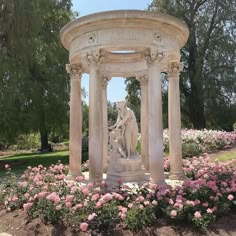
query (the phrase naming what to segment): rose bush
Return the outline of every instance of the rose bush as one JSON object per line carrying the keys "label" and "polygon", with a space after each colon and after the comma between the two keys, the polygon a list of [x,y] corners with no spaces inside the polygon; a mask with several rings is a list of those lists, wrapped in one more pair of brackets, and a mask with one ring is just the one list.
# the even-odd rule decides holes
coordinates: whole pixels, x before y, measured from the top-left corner
{"label": "rose bush", "polygon": [[[186,175],[189,179],[184,181],[182,185],[175,188],[167,185],[152,187],[147,184],[142,187],[123,185],[118,182],[117,186],[111,192],[108,185],[105,181],[83,184],[83,177],[78,177],[75,182],[65,182],[65,176],[68,172],[68,168],[60,163],[46,168],[41,165],[37,167],[28,167],[24,174],[18,179],[13,176],[9,170],[6,178],[0,186],[0,204],[10,211],[17,209],[24,209],[27,213],[29,218],[40,218],[46,223],[55,223],[60,221],[67,225],[71,225],[83,231],[108,228],[119,224],[132,230],[138,230],[153,223],[157,218],[164,218],[172,222],[188,222],[199,228],[205,228],[223,214],[229,212],[236,203],[236,171],[235,162],[232,161],[227,163],[211,162],[209,157],[206,155],[201,157],[188,159],[183,160],[183,168]],[[169,161],[165,160],[165,167],[167,171],[169,167]]]}
{"label": "rose bush", "polygon": [[[185,157],[189,156],[188,157],[201,154],[207,152],[211,152],[224,149],[230,147],[236,143],[236,132],[228,132],[212,130],[201,130],[183,129],[181,132],[182,140],[183,152],[183,156]],[[169,152],[169,140],[168,131],[166,128],[163,132],[163,136],[164,150],[165,152]]]}

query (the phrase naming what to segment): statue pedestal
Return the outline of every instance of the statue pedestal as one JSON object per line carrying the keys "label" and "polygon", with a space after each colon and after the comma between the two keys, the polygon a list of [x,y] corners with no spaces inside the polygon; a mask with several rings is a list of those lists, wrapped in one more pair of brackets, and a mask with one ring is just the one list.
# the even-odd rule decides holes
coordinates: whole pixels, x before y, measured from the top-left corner
{"label": "statue pedestal", "polygon": [[129,159],[121,158],[119,154],[113,153],[112,154],[109,160],[109,164],[107,174],[107,181],[111,183],[114,183],[119,180],[123,183],[128,182],[135,182],[139,183],[145,181],[145,174],[144,169],[142,165],[141,159],[140,157],[136,155],[130,157],[132,158]]}

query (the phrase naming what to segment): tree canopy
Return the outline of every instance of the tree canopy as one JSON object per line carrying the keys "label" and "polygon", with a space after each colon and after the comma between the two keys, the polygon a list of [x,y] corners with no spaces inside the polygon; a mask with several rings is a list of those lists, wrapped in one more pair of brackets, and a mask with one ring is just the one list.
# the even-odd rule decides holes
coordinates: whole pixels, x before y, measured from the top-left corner
{"label": "tree canopy", "polygon": [[1,24],[0,33],[0,92],[0,137],[0,141],[11,142],[21,133],[36,131],[40,132],[42,149],[48,148],[48,136],[49,132],[59,132],[63,130],[64,126],[68,124],[69,81],[65,69],[65,65],[69,59],[66,51],[62,46],[60,42],[59,35],[60,29],[73,18],[73,14],[70,0],[23,0],[19,1],[11,0],[1,0],[0,19]]}
{"label": "tree canopy", "polygon": [[[181,59],[184,63],[184,70],[181,74],[180,78],[182,115],[184,126],[193,127],[199,129],[208,127],[213,128],[230,130],[236,120],[236,90],[235,67],[235,55],[236,45],[235,34],[236,30],[235,26],[236,18],[236,2],[229,0],[222,1],[220,0],[154,0],[149,7],[149,10],[154,12],[158,11],[175,16],[183,20],[188,26],[190,31],[190,35],[187,44],[181,51],[182,57]],[[129,91],[131,87],[138,89],[129,82],[127,88]],[[166,91],[164,91],[164,104],[167,104],[166,99]],[[130,101],[131,92],[129,92],[128,98]]]}

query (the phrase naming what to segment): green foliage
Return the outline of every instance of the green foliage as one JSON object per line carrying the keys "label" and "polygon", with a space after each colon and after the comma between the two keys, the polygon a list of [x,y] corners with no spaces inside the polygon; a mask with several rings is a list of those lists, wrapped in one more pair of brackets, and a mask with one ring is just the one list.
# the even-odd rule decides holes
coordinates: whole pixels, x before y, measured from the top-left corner
{"label": "green foliage", "polygon": [[48,137],[48,132],[63,133],[67,127],[68,121],[69,81],[64,67],[68,60],[67,53],[60,43],[59,34],[60,29],[73,18],[70,0],[62,1],[56,0],[48,1],[44,0],[38,1],[34,0],[30,1],[24,0],[20,1],[6,0],[1,1],[2,10],[0,14],[0,21],[4,23],[0,30],[0,48],[2,57],[0,59],[1,66],[0,71],[0,113],[3,114],[0,118],[0,136],[10,143],[14,142],[18,135],[31,132],[40,132],[42,147],[48,145]]}
{"label": "green foliage", "polygon": [[183,157],[186,157],[198,155],[201,153],[202,153],[202,149],[200,148],[199,143],[191,142],[186,142],[185,144],[185,141],[182,145],[182,153]]}
{"label": "green foliage", "polygon": [[154,214],[154,210],[152,206],[145,207],[145,208],[140,205],[136,204],[129,210],[125,219],[125,222],[128,228],[134,231],[137,231],[144,228],[146,226],[150,225],[156,219]]}
{"label": "green foliage", "polygon": [[132,78],[126,78],[125,82],[126,86],[127,95],[126,98],[127,104],[128,102],[128,107],[129,107],[133,110],[137,120],[137,122],[139,125],[140,127],[140,102],[141,96],[140,85],[139,81],[134,78],[130,77]]}
{"label": "green foliage", "polygon": [[[182,120],[183,126],[191,128],[201,129],[206,127],[216,129],[232,130],[232,126],[235,121],[236,114],[235,95],[236,91],[235,68],[235,49],[236,45],[235,34],[235,26],[236,6],[231,0],[227,0],[223,2],[218,0],[201,0],[197,1],[193,0],[188,1],[182,0],[153,0],[149,8],[150,11],[157,12],[157,11],[169,14],[181,19],[186,23],[190,31],[189,39],[186,45],[181,51],[182,58],[181,59],[184,63],[184,69],[180,76],[181,102]],[[138,81],[129,78],[126,81],[127,90],[128,94],[126,99],[135,107],[136,116],[139,118],[140,107],[140,90]],[[162,81],[163,107],[163,120],[164,127],[167,127],[167,114],[168,110],[167,103],[167,92],[168,84],[165,77]]]}
{"label": "green foliage", "polygon": [[38,133],[32,133],[30,134],[23,134],[18,136],[16,144],[15,144],[9,148],[12,150],[27,150],[38,149],[40,146],[40,137]]}
{"label": "green foliage", "polygon": [[112,103],[108,101],[107,105],[108,113],[108,126],[112,126],[116,121],[118,113],[118,110],[116,104],[117,103],[113,103],[112,105]]}
{"label": "green foliage", "polygon": [[116,201],[113,201],[109,203],[104,205],[104,206],[97,211],[96,224],[100,229],[105,229],[108,227],[115,226],[120,220],[118,216],[118,210]]}

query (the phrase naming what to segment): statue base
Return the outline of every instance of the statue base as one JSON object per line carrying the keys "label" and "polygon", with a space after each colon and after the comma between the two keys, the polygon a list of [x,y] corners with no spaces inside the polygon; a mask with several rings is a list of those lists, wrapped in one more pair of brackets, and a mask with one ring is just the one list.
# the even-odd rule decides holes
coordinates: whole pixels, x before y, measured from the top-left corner
{"label": "statue base", "polygon": [[143,167],[142,164],[141,158],[137,155],[131,156],[131,158],[129,159],[121,158],[120,156],[116,155],[111,155],[109,160],[109,164],[107,172],[107,181],[110,183],[114,183],[118,181],[122,183],[129,182],[133,182],[140,183],[144,181],[145,181],[145,172]]}

